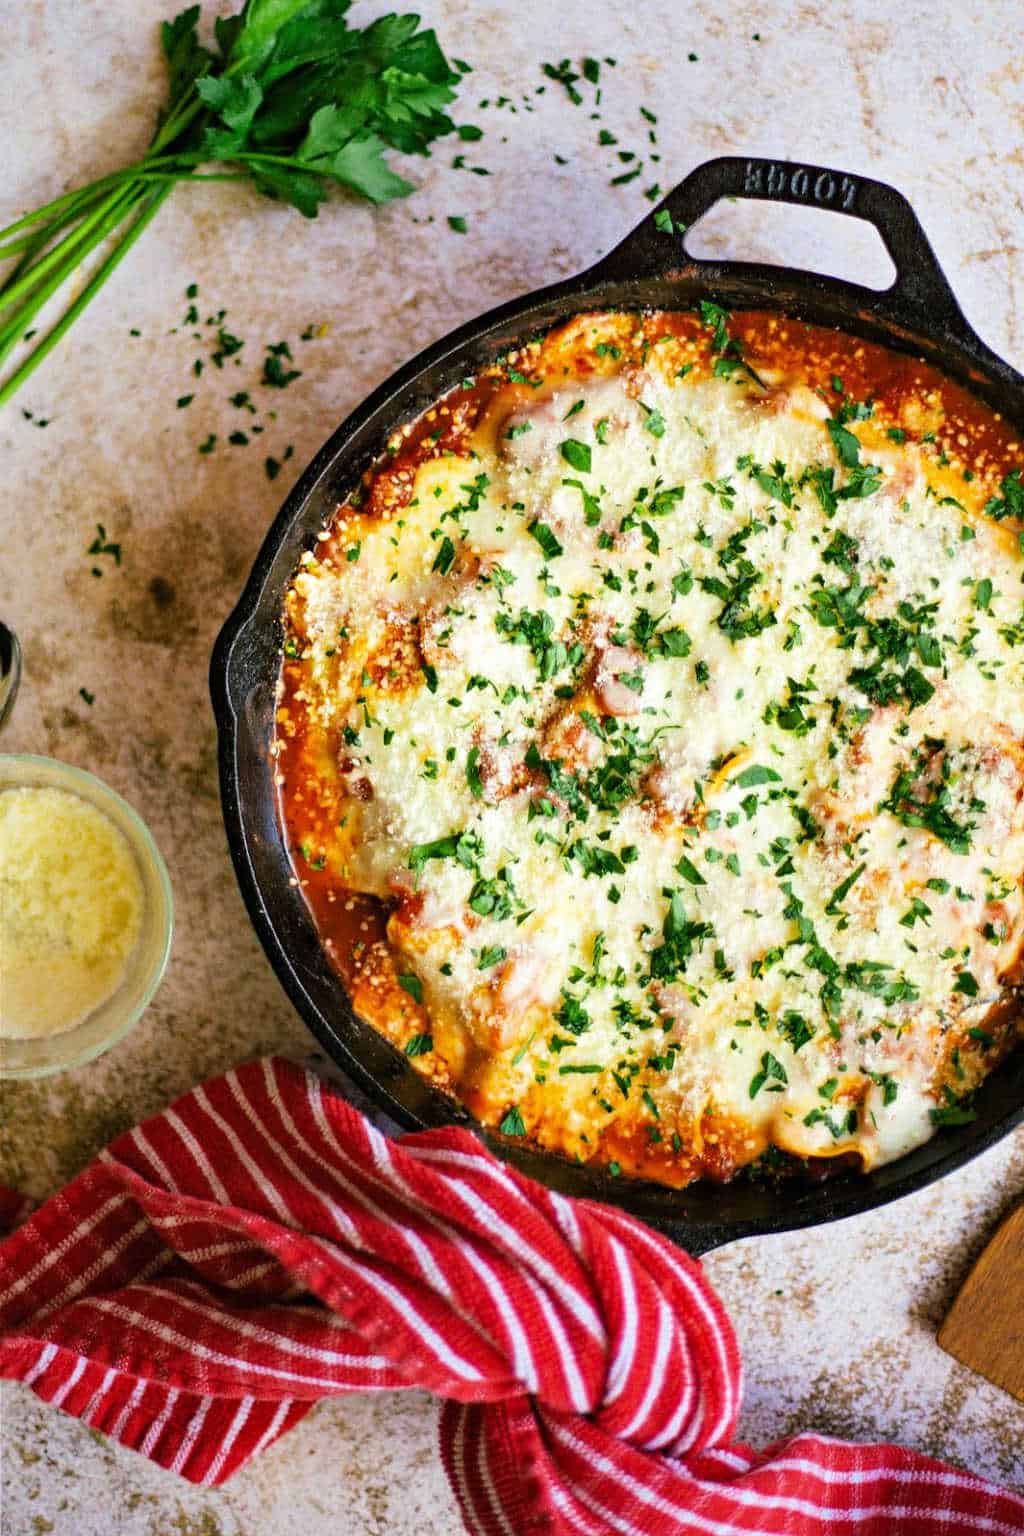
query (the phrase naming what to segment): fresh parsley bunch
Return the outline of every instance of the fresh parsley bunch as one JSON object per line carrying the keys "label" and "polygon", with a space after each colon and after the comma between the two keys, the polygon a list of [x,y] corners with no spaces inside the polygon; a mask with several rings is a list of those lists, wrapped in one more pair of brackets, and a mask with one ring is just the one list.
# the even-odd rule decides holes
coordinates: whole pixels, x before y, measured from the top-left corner
{"label": "fresh parsley bunch", "polygon": [[454,100],[459,73],[450,66],[432,30],[420,31],[418,15],[386,15],[363,29],[350,29],[345,18],[351,0],[247,0],[239,14],[215,21],[216,52],[204,47],[198,37],[199,5],[192,6],[161,27],[161,43],[169,73],[168,96],[147,154],[137,163],[64,195],[0,230],[0,257],[19,258],[0,287],[0,366],[31,328],[37,314],[68,277],[101,246],[107,250],[73,303],[0,387],[2,405],[55,346],[143,232],[177,182],[184,180],[250,180],[265,194],[287,202],[312,219],[334,182],[378,204],[406,195],[413,188],[387,165],[386,149],[424,153],[432,140],[453,128],[443,109]]}

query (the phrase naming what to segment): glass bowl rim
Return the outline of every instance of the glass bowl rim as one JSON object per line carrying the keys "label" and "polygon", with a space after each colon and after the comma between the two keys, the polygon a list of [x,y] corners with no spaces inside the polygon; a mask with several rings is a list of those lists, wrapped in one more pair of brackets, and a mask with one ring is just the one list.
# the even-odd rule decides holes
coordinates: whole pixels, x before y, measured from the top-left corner
{"label": "glass bowl rim", "polygon": [[[23,1067],[0,1064],[0,1080],[26,1080],[37,1079],[82,1066],[97,1058],[124,1038],[139,1020],[151,1002],[164,976],[171,952],[175,920],[173,891],[165,861],[146,822],[128,801],[96,774],[57,758],[35,753],[8,753],[0,751],[0,771],[8,763],[27,775],[0,788],[33,787],[32,771],[39,768],[56,769],[70,790],[81,789],[83,799],[103,810],[104,802],[118,809],[137,841],[136,856],[147,861],[153,870],[164,908],[163,936],[157,957],[136,1003],[109,1034],[59,1059]],[[88,1017],[63,1036],[70,1042],[88,1022]],[[63,1038],[59,1033],[51,1037],[55,1042]]]}

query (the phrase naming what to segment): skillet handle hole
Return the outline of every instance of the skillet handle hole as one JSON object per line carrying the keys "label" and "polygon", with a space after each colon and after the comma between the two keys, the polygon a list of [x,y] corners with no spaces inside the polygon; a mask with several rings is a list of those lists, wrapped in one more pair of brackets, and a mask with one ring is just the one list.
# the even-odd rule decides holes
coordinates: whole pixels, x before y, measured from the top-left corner
{"label": "skillet handle hole", "polygon": [[721,198],[687,230],[683,241],[685,254],[694,259],[708,261],[744,261],[797,268],[853,281],[881,293],[893,287],[898,271],[875,227],[867,222],[825,209],[770,202],[753,202]]}

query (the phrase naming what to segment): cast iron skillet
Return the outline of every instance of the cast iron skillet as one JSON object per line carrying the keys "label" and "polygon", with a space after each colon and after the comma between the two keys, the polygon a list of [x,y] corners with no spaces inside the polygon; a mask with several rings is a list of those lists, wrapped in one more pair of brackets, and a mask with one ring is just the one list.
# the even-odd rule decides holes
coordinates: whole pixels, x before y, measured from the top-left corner
{"label": "cast iron skillet", "polygon": [[[705,296],[732,308],[774,309],[920,355],[1024,427],[1024,379],[987,348],[967,324],[914,212],[900,193],[877,181],[817,167],[744,158],[719,158],[697,168],[663,202],[678,232],[658,230],[654,211],[606,257],[576,277],[507,303],[431,346],[384,383],[341,425],[300,477],[265,539],[240,601],[216,641],[210,683],[218,728],[221,795],[229,845],[250,918],[288,995],[327,1053],[394,1119],[411,1129],[471,1120],[463,1109],[426,1082],[399,1051],[354,1014],[345,989],[326,959],[288,862],[269,758],[282,639],[280,616],[286,587],[302,553],[326,519],[384,447],[392,430],[510,347],[580,311],[620,307],[692,307]],[[682,1191],[624,1180],[483,1132],[489,1145],[523,1171],[564,1192],[615,1202],[697,1253],[740,1237],[802,1227],[871,1209],[922,1187],[970,1160],[1024,1119],[1024,1049],[981,1087],[974,1123],[939,1131],[928,1144],[868,1175],[847,1171],[819,1183],[696,1185]],[[798,270],[688,258],[681,233],[724,196],[775,200],[844,212],[875,225],[897,268],[896,282],[884,292]]]}

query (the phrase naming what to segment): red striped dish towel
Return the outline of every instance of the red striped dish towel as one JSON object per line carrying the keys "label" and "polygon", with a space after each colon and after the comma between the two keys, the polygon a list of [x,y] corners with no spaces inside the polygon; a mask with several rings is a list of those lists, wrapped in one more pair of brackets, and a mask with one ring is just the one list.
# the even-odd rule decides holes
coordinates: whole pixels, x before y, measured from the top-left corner
{"label": "red striped dish towel", "polygon": [[422,1387],[442,1398],[441,1455],[466,1526],[473,1536],[675,1536],[684,1533],[875,1533],[879,1536],[1024,1533],[1024,1498],[896,1446],[853,1444],[805,1433],[760,1453],[732,1441],[740,1401],[741,1368],[731,1324],[697,1264],[639,1222],[610,1207],[555,1195],[498,1162],[465,1130],[439,1130],[388,1140],[313,1074],[274,1058],[253,1063],[192,1091],[165,1112],[123,1136],[0,1246],[0,1374],[27,1382],[40,1397],[196,1483],[219,1484],[294,1424],[323,1396]]}

